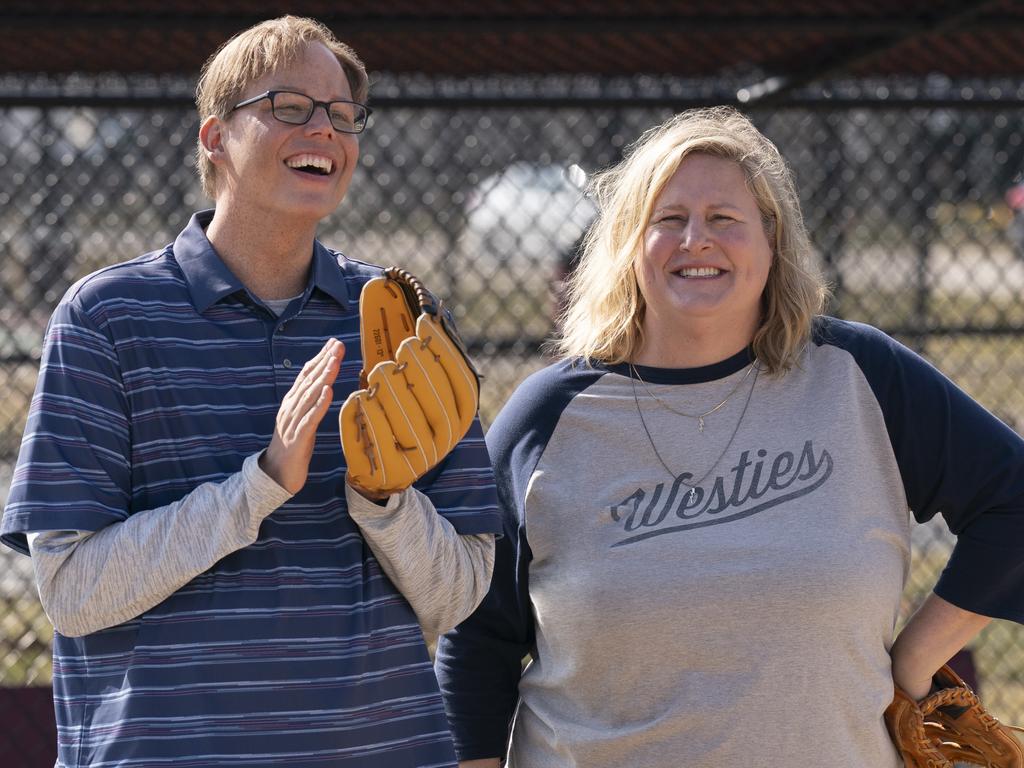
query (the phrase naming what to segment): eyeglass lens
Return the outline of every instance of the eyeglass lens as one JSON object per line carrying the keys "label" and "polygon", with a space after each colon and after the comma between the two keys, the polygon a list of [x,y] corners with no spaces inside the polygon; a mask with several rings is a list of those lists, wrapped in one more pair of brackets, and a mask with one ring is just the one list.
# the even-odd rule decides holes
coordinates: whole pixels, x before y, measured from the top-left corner
{"label": "eyeglass lens", "polygon": [[[313,98],[302,94],[287,92],[278,92],[273,95],[273,115],[283,122],[294,124],[302,124],[310,120],[314,107]],[[361,105],[343,102],[332,102],[329,106],[329,119],[336,130],[344,132],[359,132],[365,125],[367,115],[366,110]]]}

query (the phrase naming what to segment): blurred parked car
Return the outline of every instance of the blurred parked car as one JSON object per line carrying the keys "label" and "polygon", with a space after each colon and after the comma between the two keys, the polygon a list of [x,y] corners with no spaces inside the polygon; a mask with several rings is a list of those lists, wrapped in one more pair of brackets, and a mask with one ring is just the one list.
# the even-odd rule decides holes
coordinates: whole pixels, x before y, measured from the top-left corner
{"label": "blurred parked car", "polygon": [[460,310],[459,327],[466,338],[481,337],[496,341],[543,339],[550,335],[556,308],[558,282],[564,277],[567,257],[594,216],[594,206],[560,166],[518,162],[483,180],[468,196],[466,206],[466,226],[456,245],[457,279],[453,304]]}

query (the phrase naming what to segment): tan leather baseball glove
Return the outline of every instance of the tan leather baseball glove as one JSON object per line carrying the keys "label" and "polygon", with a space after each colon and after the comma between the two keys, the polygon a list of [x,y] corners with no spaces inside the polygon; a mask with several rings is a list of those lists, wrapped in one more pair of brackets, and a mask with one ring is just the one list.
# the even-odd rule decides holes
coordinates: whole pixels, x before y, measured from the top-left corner
{"label": "tan leather baseball glove", "polygon": [[978,697],[948,665],[941,668],[933,678],[933,692],[918,703],[896,686],[894,699],[885,712],[885,722],[894,743],[908,768],[951,768],[962,763],[987,768],[1024,768],[1024,729],[1002,724],[985,709]]}
{"label": "tan leather baseball glove", "polygon": [[404,490],[440,462],[466,434],[476,414],[479,400],[479,375],[472,364],[446,310],[415,276],[395,267],[385,269],[383,277],[371,279],[364,285],[360,297],[361,343],[363,362],[359,389],[348,397],[339,414],[341,440],[348,467],[348,482],[357,489],[379,497]]}

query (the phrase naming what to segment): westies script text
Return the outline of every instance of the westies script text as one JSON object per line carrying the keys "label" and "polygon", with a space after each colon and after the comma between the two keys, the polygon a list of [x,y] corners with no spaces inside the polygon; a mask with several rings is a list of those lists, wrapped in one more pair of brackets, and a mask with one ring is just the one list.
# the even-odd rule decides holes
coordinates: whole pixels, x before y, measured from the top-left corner
{"label": "westies script text", "polygon": [[756,450],[756,459],[751,460],[751,451],[743,451],[736,464],[725,475],[709,478],[691,494],[689,483],[695,478],[689,473],[680,474],[668,489],[665,483],[659,483],[650,491],[640,488],[610,508],[611,518],[622,526],[623,532],[629,535],[612,545],[616,547],[634,543],[655,536],[734,521],[750,516],[812,492],[827,481],[833,471],[833,459],[827,450],[816,451],[812,441],[808,439],[798,455],[789,451],[782,451],[771,459],[765,449]]}

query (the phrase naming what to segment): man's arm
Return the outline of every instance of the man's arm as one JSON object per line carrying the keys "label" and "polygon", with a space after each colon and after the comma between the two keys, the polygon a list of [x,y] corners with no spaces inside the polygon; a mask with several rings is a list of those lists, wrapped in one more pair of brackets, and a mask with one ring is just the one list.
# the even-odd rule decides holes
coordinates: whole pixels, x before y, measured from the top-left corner
{"label": "man's arm", "polygon": [[488,591],[494,560],[494,534],[460,535],[448,520],[438,514],[429,498],[414,488],[390,496],[385,507],[374,503],[346,484],[346,496],[350,516],[359,526],[368,544],[388,577],[413,608],[426,637],[432,638],[451,629],[472,613]]}
{"label": "man's arm", "polygon": [[31,545],[39,592],[44,608],[58,632],[71,636],[87,634],[132,619],[156,605],[225,556],[254,542],[263,519],[305,485],[317,429],[331,403],[331,386],[337,376],[345,346],[332,338],[303,368],[280,406],[271,443],[266,451],[249,457],[240,472],[219,483],[201,485],[176,503],[137,513],[94,532],[54,531],[38,534]]}
{"label": "man's arm", "polygon": [[45,612],[57,631],[66,636],[81,636],[128,621],[155,606],[225,556],[256,541],[261,520],[292,496],[258,468],[258,453],[246,459],[242,471],[219,483],[205,483],[174,504],[140,512],[96,532],[74,531],[48,531],[29,535],[29,544],[40,597]]}

